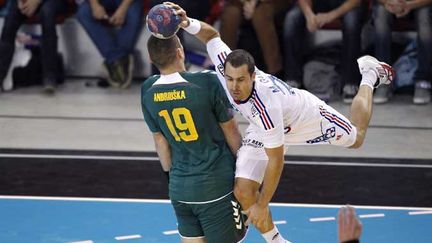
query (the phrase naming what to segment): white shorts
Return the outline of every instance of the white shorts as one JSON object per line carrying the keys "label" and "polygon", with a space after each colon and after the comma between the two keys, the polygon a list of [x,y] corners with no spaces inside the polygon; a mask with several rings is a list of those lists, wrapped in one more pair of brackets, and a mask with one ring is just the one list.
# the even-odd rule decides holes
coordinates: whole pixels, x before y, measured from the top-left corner
{"label": "white shorts", "polygon": [[[338,146],[349,147],[356,141],[357,131],[355,126],[343,115],[323,102],[317,104],[315,112],[308,112],[305,116],[307,123],[297,126],[292,129],[288,129],[288,131],[285,135],[285,145],[320,145],[329,144]],[[261,184],[263,180],[268,160],[262,141],[260,134],[254,126],[251,125],[247,128],[245,137],[243,139],[242,147],[238,150],[236,165],[236,177],[239,177],[252,180]]]}
{"label": "white shorts", "polygon": [[241,148],[238,150],[236,164],[236,169],[235,178],[239,177],[252,180],[257,182],[261,184],[263,180],[268,161],[268,158],[258,133],[251,129],[251,126],[249,126],[246,131],[245,137],[243,139]]}

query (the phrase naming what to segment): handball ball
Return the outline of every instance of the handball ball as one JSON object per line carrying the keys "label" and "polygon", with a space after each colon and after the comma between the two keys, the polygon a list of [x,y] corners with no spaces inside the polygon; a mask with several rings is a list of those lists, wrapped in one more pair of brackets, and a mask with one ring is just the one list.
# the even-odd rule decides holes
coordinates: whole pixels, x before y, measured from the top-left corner
{"label": "handball ball", "polygon": [[182,19],[176,14],[174,9],[166,5],[162,4],[158,4],[151,8],[146,18],[147,26],[149,30],[155,37],[163,39],[167,39],[175,35],[179,29],[179,25]]}

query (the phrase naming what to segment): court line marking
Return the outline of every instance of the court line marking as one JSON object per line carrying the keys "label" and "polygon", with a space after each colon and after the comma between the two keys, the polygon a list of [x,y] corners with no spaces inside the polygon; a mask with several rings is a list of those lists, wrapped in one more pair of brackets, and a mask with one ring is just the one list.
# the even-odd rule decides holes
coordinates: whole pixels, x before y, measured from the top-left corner
{"label": "court line marking", "polygon": [[39,154],[8,154],[2,153],[4,154],[0,154],[0,158],[36,158],[57,159],[79,159],[98,160],[100,159],[105,160],[124,160],[149,161],[160,160],[156,157],[151,157],[129,156],[110,156],[88,155],[61,155]]}
{"label": "court line marking", "polygon": [[319,218],[310,218],[309,221],[312,222],[318,222],[327,221],[331,221],[335,220],[335,217],[321,217]]}
{"label": "court line marking", "polygon": [[[5,114],[0,114],[0,118],[7,119],[24,119],[47,120],[64,120],[69,121],[67,120],[90,121],[101,121],[118,122],[122,121],[131,122],[143,122],[143,118],[133,117],[104,117],[100,116],[100,117],[96,116],[90,117],[75,116],[41,115],[27,115]],[[395,129],[402,129],[415,130],[432,130],[432,127],[424,126],[410,126],[390,125],[386,125],[372,124],[368,126],[371,128]],[[249,125],[249,123],[240,116],[236,116],[239,125]]]}
{"label": "court line marking", "polygon": [[133,235],[119,236],[114,237],[116,238],[115,239],[120,241],[123,240],[135,239],[142,238],[142,236],[138,234]]}
{"label": "court line marking", "polygon": [[[309,221],[312,222],[317,222],[328,221],[332,221],[336,219],[335,217],[320,217],[318,218],[310,218]],[[385,217],[385,214],[381,213],[379,214],[367,214],[359,215],[359,218],[372,218]]]}
{"label": "court line marking", "polygon": [[[315,204],[295,203],[270,203],[271,206],[282,207],[290,207],[311,208],[331,208],[338,209],[343,206],[347,206],[346,205],[326,204]],[[359,205],[350,205],[357,209],[373,209],[394,210],[432,210],[432,208],[426,207],[412,207],[392,206],[379,206]]]}
{"label": "court line marking", "polygon": [[293,161],[285,161],[285,164],[296,165],[306,165],[327,166],[339,166],[360,167],[384,167],[405,168],[425,168],[432,169],[432,165],[416,164],[397,164],[393,163],[389,164],[381,163],[365,163],[351,162],[347,163],[341,162],[313,162]]}
{"label": "court line marking", "polygon": [[114,198],[95,198],[87,197],[89,198],[83,197],[59,197],[37,196],[12,196],[0,195],[0,199],[13,200],[31,200],[54,201],[74,201],[97,202],[119,202],[142,203],[159,203],[170,204],[171,202],[170,200],[162,199],[146,199]]}
{"label": "court line marking", "polygon": [[287,221],[285,220],[281,220],[279,221],[274,221],[273,223],[276,225],[287,224]]}
{"label": "court line marking", "polygon": [[[157,161],[160,159],[158,157],[140,156],[110,156],[88,155],[63,155],[41,154],[32,154],[0,153],[0,158],[33,158],[56,159],[77,159],[100,160],[118,160],[141,161]],[[291,165],[305,165],[328,166],[339,166],[362,167],[383,167],[406,168],[425,168],[432,169],[432,165],[422,164],[408,164],[386,163],[370,163],[348,162],[335,162],[327,161],[329,162],[295,161],[285,161],[284,164]]]}
{"label": "court line marking", "polygon": [[413,212],[408,212],[409,215],[421,215],[432,214],[432,211],[417,211]]}
{"label": "court line marking", "polygon": [[[165,199],[144,199],[122,198],[103,198],[81,197],[60,197],[38,196],[20,196],[4,195],[0,195],[0,199],[9,200],[31,200],[72,201],[102,202],[119,202],[142,203],[159,203],[170,204],[172,201]],[[332,208],[337,209],[342,206],[346,206],[345,204],[341,205],[333,204],[317,204],[295,203],[270,203],[270,206],[281,207],[320,208]],[[390,206],[379,206],[357,205],[350,205],[359,209],[373,209],[396,210],[416,210],[431,211],[432,213],[432,208],[428,207],[412,207]]]}
{"label": "court line marking", "polygon": [[47,120],[68,120],[89,121],[111,121],[118,122],[122,121],[131,122],[142,122],[143,120],[142,118],[138,118],[116,117],[90,117],[68,116],[52,116],[48,115],[42,116],[18,115],[6,114],[2,114],[1,113],[0,118],[9,119],[26,119]]}
{"label": "court line marking", "polygon": [[367,214],[359,215],[359,218],[374,218],[385,217],[385,214],[381,213],[379,214]]}
{"label": "court line marking", "polygon": [[180,232],[177,230],[171,230],[167,231],[164,231],[163,234],[166,235],[172,235],[177,234]]}

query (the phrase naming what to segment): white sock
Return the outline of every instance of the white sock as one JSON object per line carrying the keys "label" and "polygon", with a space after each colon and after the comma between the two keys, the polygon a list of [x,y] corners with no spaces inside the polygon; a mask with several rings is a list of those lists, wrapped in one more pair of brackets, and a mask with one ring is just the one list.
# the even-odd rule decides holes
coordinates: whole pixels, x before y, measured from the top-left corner
{"label": "white sock", "polygon": [[362,79],[360,85],[366,85],[374,89],[374,85],[377,81],[377,75],[374,70],[370,70],[364,73],[363,72]]}
{"label": "white sock", "polygon": [[285,243],[289,241],[286,241],[280,233],[275,225],[273,229],[263,234],[262,235],[266,242],[269,243]]}

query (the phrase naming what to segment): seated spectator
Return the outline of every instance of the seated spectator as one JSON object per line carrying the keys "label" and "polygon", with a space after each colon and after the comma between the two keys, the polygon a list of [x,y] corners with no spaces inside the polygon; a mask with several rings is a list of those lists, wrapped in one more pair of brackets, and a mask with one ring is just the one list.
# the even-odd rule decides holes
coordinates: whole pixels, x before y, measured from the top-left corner
{"label": "seated spectator", "polygon": [[[391,38],[392,28],[397,18],[404,17],[415,20],[417,35],[417,51],[418,67],[414,75],[414,79],[415,87],[413,101],[414,104],[426,104],[430,102],[431,98],[431,84],[432,74],[431,72],[432,60],[432,0],[415,1],[399,0],[377,0],[373,6],[373,18],[375,30],[375,56],[381,60],[389,63],[391,60]],[[384,103],[388,101],[392,94],[392,90],[391,86],[376,88],[374,99],[374,103]]]}
{"label": "seated spectator", "polygon": [[291,1],[283,0],[227,0],[221,16],[221,21],[220,34],[223,41],[232,49],[236,49],[238,41],[238,33],[241,27],[242,21],[251,21],[257,36],[262,52],[267,72],[283,79],[283,64],[280,49],[279,41],[274,19],[276,14],[286,10],[289,6]]}
{"label": "seated spectator", "polygon": [[[197,1],[183,0],[172,0],[168,2],[171,2],[176,3],[184,8],[190,16],[191,17],[204,21],[205,19],[209,14],[211,7],[211,2],[214,0],[201,0]],[[153,7],[154,5],[161,4],[168,1],[164,0],[150,0],[150,7]]]}
{"label": "seated spectator", "polygon": [[127,88],[131,83],[133,73],[134,61],[132,54],[138,37],[142,28],[143,14],[142,16],[143,4],[143,0],[88,0],[78,4],[77,18],[84,28],[94,43],[104,59],[104,66],[107,70],[109,75],[108,80],[111,86],[119,88]]}
{"label": "seated spectator", "polygon": [[58,64],[57,51],[58,48],[56,28],[56,16],[61,13],[64,13],[67,9],[67,5],[65,0],[43,0],[11,0],[2,30],[0,41],[0,80],[2,84],[7,74],[14,54],[15,44],[15,39],[19,28],[29,18],[36,16],[42,25],[41,54],[42,71],[44,91],[50,94],[54,94],[57,84],[56,78]]}
{"label": "seated spectator", "polygon": [[330,0],[326,1],[312,0],[299,0],[297,5],[292,8],[287,14],[285,19],[284,30],[285,66],[285,78],[289,84],[295,87],[301,86],[302,80],[302,74],[303,58],[302,53],[304,40],[306,29],[311,33],[316,31],[325,25],[337,19],[341,19],[343,39],[342,46],[341,65],[343,86],[343,102],[350,103],[357,92],[358,84],[360,80],[356,59],[361,55],[361,36],[363,9],[361,4],[361,0]]}

